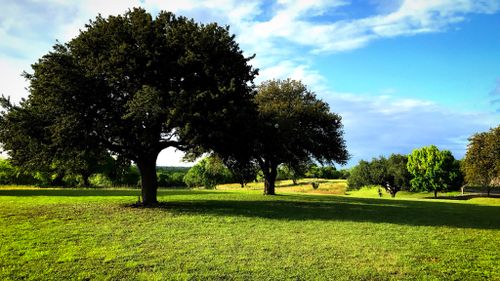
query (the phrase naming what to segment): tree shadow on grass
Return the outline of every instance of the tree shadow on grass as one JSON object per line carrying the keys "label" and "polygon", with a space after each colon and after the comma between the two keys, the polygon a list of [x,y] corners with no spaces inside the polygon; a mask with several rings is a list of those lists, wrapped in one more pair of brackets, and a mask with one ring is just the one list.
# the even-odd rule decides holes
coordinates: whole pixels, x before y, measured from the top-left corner
{"label": "tree shadow on grass", "polygon": [[[407,200],[350,197],[344,196],[333,196],[289,194],[265,197],[251,195],[253,200],[239,200],[249,198],[241,194],[233,197],[230,192],[223,192],[200,190],[177,190],[159,190],[158,195],[168,201],[159,205],[158,210],[181,214],[209,214],[219,216],[237,216],[296,221],[306,220],[339,221],[369,222],[419,226],[438,226],[483,229],[500,229],[500,206],[490,206],[439,201]],[[140,190],[127,189],[0,189],[0,196],[15,196],[19,197],[38,196],[65,196],[69,197],[86,196],[130,196],[132,202],[140,194]],[[189,196],[189,200],[178,198],[168,198],[176,195]],[[212,196],[202,195],[217,194],[212,200],[206,200]],[[193,197],[189,195],[201,195]]]}
{"label": "tree shadow on grass", "polygon": [[174,201],[160,204],[158,209],[179,214],[210,214],[218,216],[241,216],[293,221],[308,220],[368,222],[418,226],[438,226],[483,229],[500,229],[500,206],[488,206],[442,202],[429,202],[402,200],[392,200],[361,198],[352,198],[341,196],[310,196],[306,200],[303,196],[283,195],[279,199],[271,200],[242,201],[236,200],[210,200]]}
{"label": "tree shadow on grass", "polygon": [[[0,196],[15,196],[19,197],[44,196],[55,196],[70,197],[93,196],[131,196],[136,197],[141,194],[141,189],[117,189],[95,188],[66,188],[50,189],[38,188],[36,189],[0,189]],[[162,196],[208,194],[213,193],[212,191],[181,189],[158,189],[158,195]]]}
{"label": "tree shadow on grass", "polygon": [[[500,194],[490,194],[490,196],[487,195],[487,193],[473,193],[475,194],[470,194],[451,196],[438,196],[437,200],[438,199],[453,200],[469,200],[475,198],[500,198]],[[428,197],[424,197],[424,198],[429,199],[434,199],[433,195]]]}

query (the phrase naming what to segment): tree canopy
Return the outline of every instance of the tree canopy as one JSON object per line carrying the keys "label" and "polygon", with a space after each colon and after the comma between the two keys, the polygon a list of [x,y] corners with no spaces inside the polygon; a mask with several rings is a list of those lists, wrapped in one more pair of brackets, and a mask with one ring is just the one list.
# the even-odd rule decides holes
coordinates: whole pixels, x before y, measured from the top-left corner
{"label": "tree canopy", "polygon": [[197,164],[190,168],[186,175],[184,176],[184,180],[185,184],[189,187],[198,187],[202,186],[207,189],[216,189],[217,184],[230,182],[233,178],[233,176],[228,168],[226,167],[221,159],[214,155],[201,159]]}
{"label": "tree canopy", "polygon": [[66,175],[80,175],[85,186],[89,186],[89,176],[93,173],[100,171],[104,168],[117,164],[114,168],[120,167],[120,161],[113,160],[108,151],[101,146],[92,143],[89,139],[86,143],[82,142],[66,145],[60,128],[56,127],[54,120],[59,118],[57,108],[43,104],[41,100],[23,100],[19,106],[12,105],[8,98],[1,97],[0,102],[8,114],[4,111],[0,119],[0,140],[4,149],[8,151],[11,163],[24,173],[38,172],[47,179],[55,175],[54,180],[45,184],[62,185],[62,179]]}
{"label": "tree canopy", "polygon": [[283,163],[292,168],[308,162],[311,158],[321,163],[329,163],[336,162],[344,165],[349,157],[343,136],[341,117],[337,114],[331,112],[328,104],[316,98],[315,94],[309,90],[302,82],[288,79],[286,80],[272,80],[266,81],[259,85],[255,100],[258,111],[257,135],[253,150],[254,158],[259,165],[264,175],[265,181],[264,194],[275,195],[275,183],[278,166]]}
{"label": "tree canopy", "polygon": [[[254,95],[252,82],[257,72],[248,63],[251,58],[245,58],[227,27],[221,27],[216,24],[199,24],[184,17],[178,17],[169,12],[161,12],[154,18],[143,9],[133,9],[122,15],[105,18],[99,16],[87,24],[77,37],[64,44],[56,44],[52,50],[33,65],[33,73],[25,75],[30,83],[30,96],[18,106],[8,108],[2,115],[2,120],[8,120],[14,115],[25,110],[36,115],[19,121],[30,123],[25,134],[36,140],[35,144],[51,143],[56,148],[72,147],[79,151],[98,151],[102,148],[122,158],[136,162],[142,176],[142,200],[145,205],[157,203],[156,159],[159,152],[165,148],[172,147],[189,152],[215,151],[221,155],[231,154],[236,148],[232,139],[239,136],[236,132],[244,125],[241,108],[249,107]],[[5,146],[12,158],[22,148]],[[4,136],[18,123],[7,125]]]}
{"label": "tree canopy", "polygon": [[467,183],[479,185],[487,188],[488,196],[490,193],[491,188],[500,188],[500,125],[495,128],[491,128],[488,132],[484,132],[475,134],[469,138],[469,142],[466,154],[464,158],[462,168],[464,172]]}
{"label": "tree canopy", "polygon": [[415,149],[408,157],[407,169],[412,175],[411,186],[413,191],[433,191],[436,198],[438,192],[447,190],[457,184],[457,179],[460,178],[460,168],[450,151],[446,150],[440,151],[436,146],[432,145],[431,146],[423,147],[419,149]]}
{"label": "tree canopy", "polygon": [[381,186],[394,197],[398,191],[405,189],[409,189],[411,176],[407,169],[408,156],[397,154],[393,154],[388,158],[382,157],[373,159],[369,162],[361,160],[358,165],[353,168],[348,179],[348,185],[350,189],[357,189],[364,186],[371,185],[379,185]]}

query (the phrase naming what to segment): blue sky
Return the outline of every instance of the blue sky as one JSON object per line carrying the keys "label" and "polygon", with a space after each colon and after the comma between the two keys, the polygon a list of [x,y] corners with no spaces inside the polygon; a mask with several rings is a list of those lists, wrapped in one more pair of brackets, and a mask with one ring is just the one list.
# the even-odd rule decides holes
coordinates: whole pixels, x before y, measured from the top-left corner
{"label": "blue sky", "polygon": [[[30,71],[30,64],[49,51],[56,39],[64,43],[77,35],[87,21],[100,13],[104,16],[122,13],[132,7],[142,6],[155,15],[159,10],[169,10],[202,22],[217,22],[222,25],[229,25],[246,55],[257,54],[252,64],[261,70],[256,83],[267,79],[289,77],[301,80],[321,98],[329,103],[332,110],[342,116],[347,146],[352,156],[349,167],[361,160],[393,153],[410,153],[412,149],[431,144],[451,150],[456,158],[462,158],[466,150],[467,138],[474,133],[498,126],[500,117],[500,0],[366,0],[246,1],[228,0],[194,1],[131,0],[111,1],[88,0],[78,1],[50,0],[0,0],[2,11],[0,18],[0,93],[11,96],[15,102],[27,96],[26,83],[19,75],[23,70]],[[182,154],[171,149],[160,153],[158,165],[190,165],[179,161]]]}

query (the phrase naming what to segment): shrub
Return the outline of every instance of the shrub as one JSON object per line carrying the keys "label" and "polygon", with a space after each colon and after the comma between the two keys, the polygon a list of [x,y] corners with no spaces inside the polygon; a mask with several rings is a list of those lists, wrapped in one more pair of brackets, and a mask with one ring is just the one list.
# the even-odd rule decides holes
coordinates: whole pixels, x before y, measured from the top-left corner
{"label": "shrub", "polygon": [[105,175],[101,173],[96,173],[98,174],[94,174],[89,177],[90,184],[93,186],[104,187],[108,187],[113,185],[113,182]]}
{"label": "shrub", "polygon": [[320,184],[318,181],[314,181],[311,183],[314,190],[318,189]]}
{"label": "shrub", "polygon": [[227,183],[232,181],[233,177],[231,173],[228,168],[224,166],[224,165],[220,159],[214,156],[210,156],[203,159],[189,170],[187,174],[184,177],[184,181],[188,187],[203,186],[207,189],[212,189],[216,188],[216,185],[220,183]]}

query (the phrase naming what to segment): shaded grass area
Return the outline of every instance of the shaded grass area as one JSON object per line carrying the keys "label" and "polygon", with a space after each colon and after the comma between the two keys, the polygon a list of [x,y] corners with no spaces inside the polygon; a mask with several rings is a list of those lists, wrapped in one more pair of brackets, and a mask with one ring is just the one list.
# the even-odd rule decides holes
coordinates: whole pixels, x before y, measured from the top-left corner
{"label": "shaded grass area", "polygon": [[264,280],[309,280],[416,279],[500,280],[500,199],[492,199],[485,202],[440,200],[368,198],[348,196],[316,195],[289,193],[276,196],[261,196],[260,191],[234,190],[215,191],[193,190],[159,190],[159,196],[163,204],[158,208],[132,208],[139,190],[19,189],[0,189],[0,280],[34,279],[163,280],[207,279]]}

